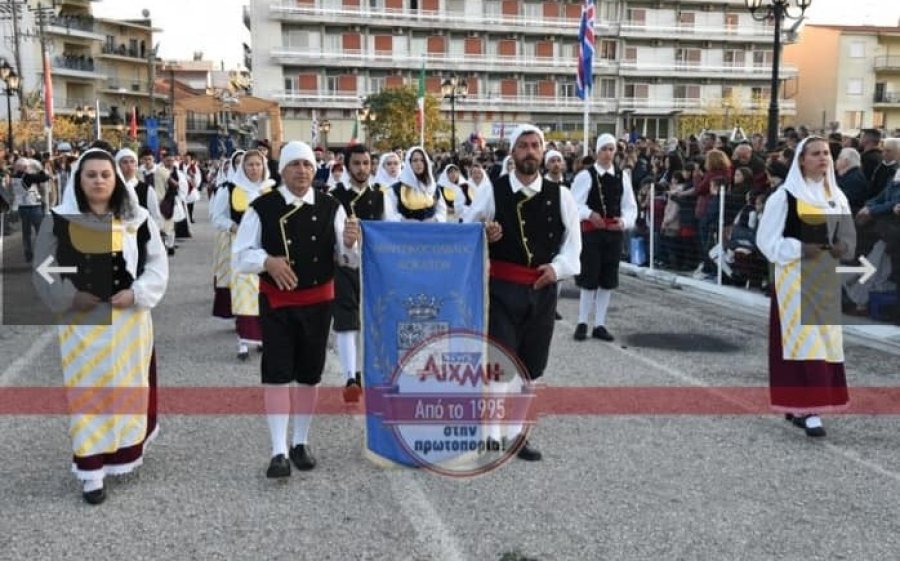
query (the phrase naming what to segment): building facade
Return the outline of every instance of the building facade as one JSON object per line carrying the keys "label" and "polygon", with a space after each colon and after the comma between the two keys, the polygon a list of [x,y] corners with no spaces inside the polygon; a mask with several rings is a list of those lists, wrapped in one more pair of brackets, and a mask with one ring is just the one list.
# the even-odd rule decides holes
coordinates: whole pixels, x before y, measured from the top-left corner
{"label": "building facade", "polygon": [[785,49],[785,59],[798,67],[801,87],[797,95],[798,112],[796,121],[816,128],[836,129],[848,134],[855,134],[864,128],[879,128],[892,135],[900,129],[900,27],[846,26],[806,25],[802,30],[799,41]]}
{"label": "building facade", "polygon": [[[575,94],[578,31],[582,1],[478,0],[252,0],[243,17],[252,34],[252,62],[255,95],[279,100],[283,109],[285,138],[310,139],[314,109],[318,120],[332,123],[328,141],[336,146],[348,142],[356,115],[367,95],[398,85],[416,85],[424,63],[426,91],[439,97],[443,80],[453,75],[467,80],[468,96],[456,102],[457,138],[464,139],[472,132],[494,140],[520,122],[533,122],[555,137],[581,138],[584,104]],[[651,137],[665,137],[699,131],[677,131],[681,116],[718,111],[726,104],[737,113],[764,112],[768,105],[774,33],[771,25],[754,21],[742,0],[606,0],[597,3],[596,36],[590,134],[633,130]],[[791,99],[780,102],[786,121],[793,121],[794,105]],[[781,79],[797,76],[794,68],[784,65]],[[450,102],[444,99],[443,107],[449,114]]]}

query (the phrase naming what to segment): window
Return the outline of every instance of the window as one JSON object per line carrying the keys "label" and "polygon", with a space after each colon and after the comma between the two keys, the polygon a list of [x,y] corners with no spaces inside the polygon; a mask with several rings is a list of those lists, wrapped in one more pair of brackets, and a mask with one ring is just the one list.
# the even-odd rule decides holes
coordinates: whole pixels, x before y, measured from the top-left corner
{"label": "window", "polygon": [[524,14],[528,21],[543,21],[543,4],[534,2],[524,2]]}
{"label": "window", "polygon": [[637,47],[626,47],[624,51],[624,61],[632,63],[636,62],[637,56]]}
{"label": "window", "polygon": [[486,0],[484,3],[484,12],[485,16],[494,17],[499,17],[501,13],[501,8],[499,0]]}
{"label": "window", "polygon": [[326,92],[331,93],[335,93],[339,91],[339,76],[326,76]]}
{"label": "window", "polygon": [[884,112],[879,111],[875,111],[873,114],[873,127],[883,129],[885,128],[885,116]]}
{"label": "window", "polygon": [[680,27],[687,27],[692,28],[695,23],[695,18],[696,14],[693,12],[680,12],[678,15],[678,22]]}
{"label": "window", "polygon": [[292,77],[284,77],[284,88],[286,92],[294,92],[297,88],[295,79]]}
{"label": "window", "polygon": [[847,80],[847,89],[846,93],[849,95],[862,95],[863,91],[863,81],[864,80],[857,78]]}
{"label": "window", "polygon": [[115,50],[115,37],[112,35],[107,35],[106,37],[105,46],[106,52],[114,52]]}
{"label": "window", "polygon": [[341,42],[342,36],[339,34],[334,33],[330,34],[326,34],[324,38],[325,40],[324,49],[326,54],[334,54],[342,52],[342,47]]}
{"label": "window", "polygon": [[642,26],[646,24],[646,9],[641,9],[629,8],[627,11],[627,21],[629,24]]}
{"label": "window", "polygon": [[402,56],[408,54],[408,37],[404,35],[393,35],[393,51],[395,55]]}
{"label": "window", "polygon": [[739,25],[739,18],[738,14],[730,13],[725,14],[725,27],[727,32],[732,33],[736,33]]}
{"label": "window", "polygon": [[608,60],[613,61],[617,59],[616,55],[617,49],[617,44],[615,40],[601,40],[600,43],[599,58],[603,60]]}
{"label": "window", "polygon": [[769,100],[769,88],[759,87],[753,87],[751,90],[751,99],[756,103],[761,103]]}
{"label": "window", "polygon": [[674,97],[677,99],[700,99],[700,87],[697,85],[674,85]]}
{"label": "window", "polygon": [[700,49],[690,48],[692,49],[681,48],[676,49],[675,58],[677,65],[682,66],[699,66],[701,61],[701,53]]}
{"label": "window", "polygon": [[378,93],[384,90],[385,84],[385,78],[382,76],[373,76],[369,78],[369,84],[368,93]]}
{"label": "window", "polygon": [[753,63],[754,67],[768,67],[772,65],[773,60],[772,55],[772,51],[753,51]]}
{"label": "window", "polygon": [[369,0],[369,7],[372,9],[382,9],[384,8],[384,4],[383,0]]}
{"label": "window", "polygon": [[863,111],[846,111],[844,115],[844,121],[842,124],[842,128],[847,129],[859,129],[862,127],[863,117]]}
{"label": "window", "polygon": [[745,52],[736,50],[725,50],[723,54],[723,63],[725,67],[734,68],[741,68],[745,66]]}
{"label": "window", "polygon": [[565,83],[559,83],[559,96],[566,98],[572,98],[576,97],[576,88],[575,84],[571,82]]}
{"label": "window", "polygon": [[722,86],[721,97],[724,100],[729,100],[734,98],[736,94],[733,86]]}
{"label": "window", "polygon": [[613,99],[617,97],[616,92],[616,79],[612,78],[601,78],[599,82],[599,89],[600,97],[604,99]]}
{"label": "window", "polygon": [[412,11],[418,10],[419,4],[418,0],[409,0],[409,2],[410,10],[414,10]]}
{"label": "window", "polygon": [[534,97],[538,96],[538,85],[537,81],[525,81],[523,84],[523,92],[524,96],[529,97]]}
{"label": "window", "polygon": [[857,41],[850,44],[850,58],[865,58],[865,43]]}
{"label": "window", "polygon": [[410,46],[411,52],[416,54],[423,53],[427,52],[427,37],[412,37],[410,41]]}
{"label": "window", "polygon": [[457,55],[461,56],[464,55],[464,46],[465,42],[463,38],[451,38],[449,42],[449,54],[453,55]]}
{"label": "window", "polygon": [[464,14],[465,10],[465,4],[464,0],[447,0],[446,11],[454,15],[460,15]]}
{"label": "window", "polygon": [[647,99],[649,96],[649,86],[646,84],[625,84],[625,97],[635,99]]}

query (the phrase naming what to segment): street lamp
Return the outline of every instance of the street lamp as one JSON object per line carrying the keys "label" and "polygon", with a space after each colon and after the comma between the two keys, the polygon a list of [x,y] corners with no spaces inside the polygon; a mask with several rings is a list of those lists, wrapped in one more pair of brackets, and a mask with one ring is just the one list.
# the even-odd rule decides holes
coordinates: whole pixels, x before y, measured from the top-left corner
{"label": "street lamp", "polygon": [[[75,107],[75,123],[82,124],[90,122],[93,125],[95,118],[100,118],[97,114],[94,106],[90,105],[80,106],[81,105]],[[92,130],[91,135],[94,134]]]}
{"label": "street lamp", "polygon": [[366,105],[357,111],[361,122],[366,129],[366,142],[365,144],[367,148],[371,148],[370,137],[370,126],[377,118],[377,114],[370,106]]}
{"label": "street lamp", "polygon": [[455,114],[455,103],[458,98],[465,98],[468,93],[468,87],[466,79],[459,79],[455,74],[449,78],[444,80],[442,84],[442,94],[444,99],[449,99],[451,104],[451,131],[452,153],[455,160],[457,148],[456,137]]}
{"label": "street lamp", "polygon": [[324,145],[327,151],[328,148],[328,135],[331,130],[331,125],[330,121],[326,119],[319,123],[319,131],[322,135]]}
{"label": "street lamp", "polygon": [[0,79],[6,84],[5,93],[7,100],[7,114],[8,126],[7,147],[11,153],[14,148],[14,140],[12,123],[11,102],[11,98],[18,90],[20,79],[18,75],[5,59],[0,62]]}
{"label": "street lamp", "polygon": [[[772,71],[770,91],[770,100],[768,116],[768,129],[767,150],[772,151],[776,150],[779,115],[778,99],[779,81],[779,70],[781,54],[781,37],[782,23],[785,18],[796,19],[801,19],[813,0],[745,0],[746,5],[752,16],[757,21],[774,20],[774,37]],[[799,13],[791,12],[795,6]]]}

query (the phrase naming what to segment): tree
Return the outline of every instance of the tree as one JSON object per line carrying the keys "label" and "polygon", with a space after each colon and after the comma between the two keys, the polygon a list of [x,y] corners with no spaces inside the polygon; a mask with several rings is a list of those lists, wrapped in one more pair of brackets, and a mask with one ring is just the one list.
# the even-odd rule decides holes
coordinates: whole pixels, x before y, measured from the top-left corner
{"label": "tree", "polygon": [[[394,146],[401,146],[405,148],[419,144],[419,131],[416,126],[417,90],[410,85],[396,88],[392,88],[367,96],[365,104],[370,110],[370,114],[375,114],[375,119],[366,121],[368,142],[379,151],[389,150]],[[448,128],[440,113],[440,101],[434,96],[425,94],[425,135],[426,149],[431,150],[435,148],[437,136]]]}
{"label": "tree", "polygon": [[736,127],[741,127],[744,133],[748,135],[758,132],[765,133],[767,125],[767,115],[759,100],[753,99],[755,107],[746,108],[741,98],[732,94],[723,100],[713,99],[705,101],[699,113],[693,114],[685,114],[679,117],[677,125],[678,129],[677,136],[684,137],[694,134],[698,134],[704,130],[730,130]]}

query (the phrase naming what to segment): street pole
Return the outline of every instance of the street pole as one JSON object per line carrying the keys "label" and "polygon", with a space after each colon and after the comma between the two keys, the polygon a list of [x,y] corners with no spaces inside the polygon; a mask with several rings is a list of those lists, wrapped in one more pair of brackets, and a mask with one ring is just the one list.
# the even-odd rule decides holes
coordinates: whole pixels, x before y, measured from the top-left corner
{"label": "street pole", "polygon": [[770,101],[768,113],[767,137],[767,148],[769,152],[773,152],[777,147],[779,123],[779,107],[778,103],[779,91],[779,76],[781,52],[781,30],[785,7],[781,2],[776,2],[772,5],[774,17],[774,41],[772,71],[770,90]]}
{"label": "street pole", "polygon": [[452,159],[455,164],[456,161],[456,152],[457,148],[456,139],[455,114],[455,102],[456,96],[455,92],[450,95],[451,107],[451,139],[452,145],[451,149]]}
{"label": "street pole", "polygon": [[[11,11],[11,19],[12,23],[14,40],[13,42],[15,65],[21,76],[23,68],[21,60],[20,44],[20,33],[18,23],[19,14],[18,13],[18,0],[7,0]],[[22,91],[21,87],[16,93],[19,101],[20,120],[26,120],[26,109],[23,102]]]}
{"label": "street pole", "polygon": [[7,135],[7,149],[10,154],[14,151],[14,141],[12,120],[11,109],[11,101],[12,93],[7,83],[5,94],[6,92],[7,106],[8,134]]}

